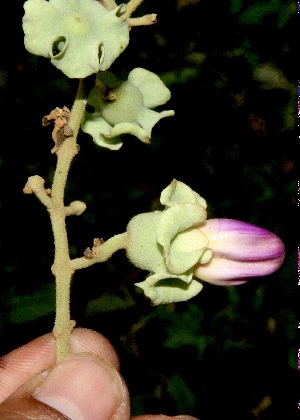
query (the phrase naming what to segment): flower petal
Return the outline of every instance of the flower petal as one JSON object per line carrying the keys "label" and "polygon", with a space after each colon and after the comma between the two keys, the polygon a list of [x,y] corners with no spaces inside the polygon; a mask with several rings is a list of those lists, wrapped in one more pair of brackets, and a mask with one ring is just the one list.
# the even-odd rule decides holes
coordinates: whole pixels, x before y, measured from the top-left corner
{"label": "flower petal", "polygon": [[236,260],[255,261],[273,259],[283,259],[284,255],[284,246],[280,238],[271,232],[255,225],[240,221],[229,219],[208,219],[200,228],[201,232],[205,234],[209,241],[209,247],[213,249],[213,255]]}
{"label": "flower petal", "polygon": [[213,252],[213,258],[206,264],[197,266],[193,274],[197,277],[214,284],[225,285],[240,284],[244,282],[250,277],[258,277],[268,275],[277,270],[281,265],[284,259],[284,246],[282,242],[276,235],[269,231],[252,224],[230,219],[210,219],[201,226],[200,231],[208,237],[209,245]]}
{"label": "flower petal", "polygon": [[125,134],[130,134],[136,137],[144,143],[148,144],[149,142],[149,137],[146,131],[135,123],[123,122],[125,123],[120,123],[114,126],[111,131],[109,135],[111,137],[120,136],[118,135]]}
{"label": "flower petal", "polygon": [[164,189],[161,194],[160,199],[161,204],[171,207],[180,203],[191,203],[198,204],[206,209],[207,205],[205,200],[188,186],[182,182],[175,179],[173,179],[169,186]]}
{"label": "flower petal", "polygon": [[52,44],[52,40],[56,39],[58,36],[63,34],[63,27],[60,20],[57,19],[57,10],[50,1],[40,0],[29,0],[24,3],[25,14],[23,18],[23,29],[25,34],[24,41],[25,47],[30,53],[46,57],[49,57],[49,51]]}
{"label": "flower petal", "polygon": [[91,135],[95,144],[102,147],[107,148],[111,150],[119,150],[123,144],[121,140],[117,137],[109,138],[112,128],[98,113],[90,114],[85,112],[85,120],[82,124],[81,127],[83,131]]}
{"label": "flower petal", "polygon": [[142,289],[147,297],[149,297],[154,305],[164,304],[176,302],[185,301],[190,299],[198,294],[203,288],[202,284],[192,278],[189,282],[184,281],[184,276],[173,276],[166,273],[160,273],[148,276],[145,281],[134,284],[138,287]]}
{"label": "flower petal", "polygon": [[127,22],[122,20],[117,16],[118,12],[122,9],[123,5],[122,4],[115,9],[109,12],[102,21],[98,23],[99,29],[99,36],[101,34],[101,40],[104,46],[104,57],[99,67],[99,70],[103,71],[108,69],[115,60],[125,49],[129,43],[129,31]]}
{"label": "flower petal", "polygon": [[247,279],[253,277],[258,277],[268,275],[272,273],[278,269],[282,263],[282,260],[274,259],[267,261],[237,261],[214,257],[206,264],[202,265],[197,265],[194,271],[194,276],[204,281],[217,285],[225,286],[238,285],[247,282]]}
{"label": "flower petal", "polygon": [[153,108],[164,104],[170,99],[171,95],[170,91],[164,84],[160,78],[154,73],[142,68],[136,68],[129,73],[128,80],[133,84],[141,91],[143,98],[143,103],[146,108]]}
{"label": "flower petal", "polygon": [[163,246],[167,266],[170,271],[175,274],[183,273],[189,269],[197,263],[202,253],[201,249],[204,245],[199,243],[199,248],[182,253],[174,251],[171,251],[171,243],[178,233],[197,225],[203,222],[206,218],[206,210],[197,204],[183,203],[169,208],[163,212],[159,222],[157,233],[157,242]]}
{"label": "flower petal", "polygon": [[[84,78],[98,71],[99,70],[103,52],[103,44],[92,36],[86,36],[86,42],[90,44],[90,49],[83,48],[82,40],[73,36],[69,36],[66,34],[65,40],[66,38],[67,45],[62,55],[60,53],[53,55],[52,52],[55,47],[56,39],[52,42],[51,48],[48,54],[51,58],[51,63],[65,74],[68,78]],[[60,38],[64,38],[64,36],[60,36]]]}
{"label": "flower petal", "polygon": [[143,128],[147,133],[150,139],[152,131],[152,130],[154,126],[157,122],[163,118],[171,116],[174,116],[174,111],[172,110],[168,110],[160,112],[161,113],[142,107],[141,107],[136,117],[137,123],[143,127]]}

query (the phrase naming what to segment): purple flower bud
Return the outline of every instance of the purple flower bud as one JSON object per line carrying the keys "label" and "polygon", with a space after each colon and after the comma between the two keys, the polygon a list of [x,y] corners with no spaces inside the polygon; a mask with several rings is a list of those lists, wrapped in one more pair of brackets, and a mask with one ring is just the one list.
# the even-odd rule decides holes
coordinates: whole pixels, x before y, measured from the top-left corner
{"label": "purple flower bud", "polygon": [[202,233],[206,235],[208,240],[208,247],[212,249],[213,255],[212,259],[206,264],[198,264],[195,268],[194,275],[200,279],[213,284],[226,286],[233,285],[238,285],[246,282],[249,277],[258,277],[270,274],[277,270],[283,262],[285,253],[283,244],[279,237],[269,231],[254,225],[245,222],[229,219],[209,219],[199,229]]}

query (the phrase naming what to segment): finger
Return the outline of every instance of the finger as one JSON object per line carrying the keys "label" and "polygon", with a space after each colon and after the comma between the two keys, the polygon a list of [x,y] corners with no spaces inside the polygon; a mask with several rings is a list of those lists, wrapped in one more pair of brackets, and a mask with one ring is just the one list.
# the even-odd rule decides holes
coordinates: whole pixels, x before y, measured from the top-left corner
{"label": "finger", "polygon": [[[4,356],[0,360],[0,403],[20,386],[30,378],[39,372],[55,365],[55,339],[52,332],[36,339]],[[113,347],[105,337],[95,331],[77,328],[73,330],[71,337],[71,353],[77,353],[84,352],[93,354],[106,360],[119,370],[119,363],[117,355]]]}
{"label": "finger", "polygon": [[28,419],[37,420],[37,419],[52,420],[56,419],[59,420],[67,419],[68,418],[53,408],[43,403],[39,402],[31,395],[31,391],[34,391],[35,387],[39,387],[44,380],[45,371],[42,372],[30,380],[30,384],[25,384],[18,390],[3,402],[0,405],[0,418],[4,420],[24,420]]}
{"label": "finger", "polygon": [[105,360],[89,354],[73,354],[51,369],[41,372],[22,386],[0,405],[0,420],[22,419],[39,420],[61,419],[84,420],[129,420],[129,398],[127,388],[115,367]]}
{"label": "finger", "polygon": [[196,418],[191,416],[186,415],[168,416],[162,414],[160,415],[147,415],[135,416],[130,419],[133,420],[169,420],[173,418],[174,419],[191,420],[200,420]]}

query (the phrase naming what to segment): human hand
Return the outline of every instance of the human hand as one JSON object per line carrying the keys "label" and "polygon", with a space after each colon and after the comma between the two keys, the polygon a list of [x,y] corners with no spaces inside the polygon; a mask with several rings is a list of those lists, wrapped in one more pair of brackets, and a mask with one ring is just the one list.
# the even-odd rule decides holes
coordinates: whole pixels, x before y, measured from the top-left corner
{"label": "human hand", "polygon": [[[128,391],[125,383],[119,373],[119,362],[118,357],[114,349],[107,339],[100,334],[91,330],[75,328],[71,336],[71,356],[55,366],[55,337],[50,333],[40,337],[0,358],[0,420],[61,420],[65,419],[80,420],[126,420],[130,418],[130,404]],[[131,418],[135,420],[166,420],[172,417],[161,415],[144,415]],[[176,418],[195,420],[195,418],[183,415]]]}

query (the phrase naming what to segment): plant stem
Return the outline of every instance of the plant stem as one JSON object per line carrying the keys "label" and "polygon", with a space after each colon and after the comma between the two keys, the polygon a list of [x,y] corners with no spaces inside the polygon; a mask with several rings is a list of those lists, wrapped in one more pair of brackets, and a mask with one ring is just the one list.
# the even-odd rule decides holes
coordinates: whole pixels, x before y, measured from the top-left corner
{"label": "plant stem", "polygon": [[72,160],[78,151],[77,140],[77,136],[86,104],[86,100],[83,91],[83,81],[81,79],[74,104],[71,111],[69,125],[73,132],[72,137],[66,138],[57,151],[57,164],[54,176],[51,192],[51,207],[49,210],[54,238],[55,249],[54,262],[52,267],[52,271],[56,279],[56,317],[53,332],[56,339],[56,357],[58,362],[67,356],[69,352],[69,346],[70,334],[76,323],[70,319],[70,289],[71,281],[74,270],[71,266],[71,261],[69,251],[68,239],[65,220],[66,218],[66,212],[64,202],[64,196],[67,178]]}

